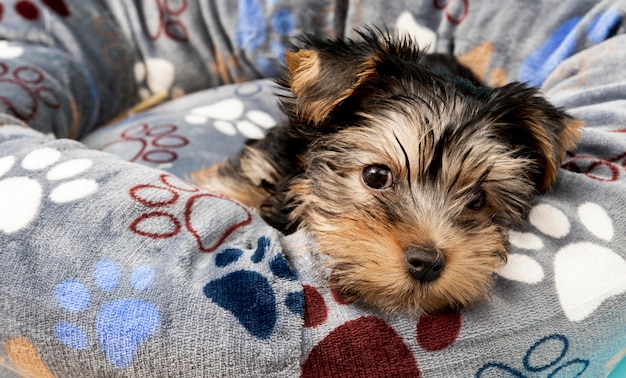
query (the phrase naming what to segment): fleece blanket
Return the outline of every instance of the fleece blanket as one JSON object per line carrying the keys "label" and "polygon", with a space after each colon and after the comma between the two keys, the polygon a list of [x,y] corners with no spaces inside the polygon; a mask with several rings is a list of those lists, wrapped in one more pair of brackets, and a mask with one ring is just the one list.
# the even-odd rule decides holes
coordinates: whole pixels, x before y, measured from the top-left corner
{"label": "fleece blanket", "polygon": [[[93,1],[75,0],[1,0],[0,9],[0,179],[0,377],[216,377],[220,376],[331,377],[622,377],[626,372],[626,91],[624,16],[626,1],[501,1],[467,0],[378,2],[262,0],[195,2],[184,0]],[[508,264],[495,273],[496,283],[489,300],[458,312],[412,318],[381,317],[337,296],[327,287],[313,240],[303,232],[282,236],[241,204],[187,184],[188,174],[237,151],[246,138],[258,138],[282,120],[271,79],[278,71],[289,38],[302,32],[352,37],[356,27],[389,25],[409,33],[428,51],[452,52],[489,86],[519,80],[541,88],[550,100],[588,124],[579,147],[567,155],[554,190],[537,198],[529,214],[527,226],[510,232],[511,251]],[[141,114],[136,104],[166,97],[170,100]]]}

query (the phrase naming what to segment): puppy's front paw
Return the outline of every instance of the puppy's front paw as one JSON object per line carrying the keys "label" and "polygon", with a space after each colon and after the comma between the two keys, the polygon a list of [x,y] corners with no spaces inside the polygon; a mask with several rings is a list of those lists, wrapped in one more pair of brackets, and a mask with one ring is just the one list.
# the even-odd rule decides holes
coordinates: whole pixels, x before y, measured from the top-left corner
{"label": "puppy's front paw", "polygon": [[226,161],[223,161],[207,168],[195,171],[191,173],[191,179],[196,185],[202,189],[217,193],[234,199],[251,208],[257,208],[267,195],[266,191],[253,184],[243,176],[233,171],[233,167]]}

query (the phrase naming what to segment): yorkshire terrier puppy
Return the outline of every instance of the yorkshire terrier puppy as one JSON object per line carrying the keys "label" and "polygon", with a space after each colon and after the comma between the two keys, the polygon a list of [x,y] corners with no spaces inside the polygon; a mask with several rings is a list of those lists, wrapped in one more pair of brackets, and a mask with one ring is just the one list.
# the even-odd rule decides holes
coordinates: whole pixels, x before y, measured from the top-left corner
{"label": "yorkshire terrier puppy", "polygon": [[370,30],[360,33],[359,40],[325,40],[311,36],[302,38],[303,47],[286,53],[286,73],[279,83],[289,92],[280,98],[288,122],[271,129],[264,139],[249,141],[238,155],[191,176],[199,186],[231,197],[256,210],[267,222],[288,234],[303,227],[313,235],[331,270],[330,285],[345,298],[387,314],[395,312],[418,314],[463,307],[486,297],[493,282],[493,271],[506,262],[508,228],[523,224],[534,195],[550,188],[556,180],[558,168],[566,153],[580,138],[582,123],[544,100],[537,90],[516,82],[494,89],[473,84],[470,70],[459,65],[452,57],[424,54],[406,37],[399,37],[387,32]]}

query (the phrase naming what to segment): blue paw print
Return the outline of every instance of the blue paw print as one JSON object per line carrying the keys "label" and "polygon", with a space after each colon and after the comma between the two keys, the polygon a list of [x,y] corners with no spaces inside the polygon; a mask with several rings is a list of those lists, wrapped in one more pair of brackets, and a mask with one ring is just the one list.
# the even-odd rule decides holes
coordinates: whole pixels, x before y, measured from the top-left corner
{"label": "blue paw print", "polygon": [[[106,303],[99,309],[95,321],[95,331],[99,345],[108,361],[117,368],[123,369],[129,367],[133,362],[137,348],[155,332],[160,323],[160,313],[154,305],[144,300],[131,298],[119,298]],[[66,310],[72,313],[81,313],[88,309],[92,300],[90,292],[86,285],[80,282],[72,280],[66,280],[56,286],[55,297],[58,304]],[[96,264],[93,274],[95,284],[102,292],[110,292],[119,287],[121,279],[121,272],[118,266],[113,260],[103,259]],[[58,340],[69,347],[78,350],[86,349],[90,344],[88,333],[82,328],[69,322],[60,322],[55,325],[54,332]],[[133,289],[139,292],[147,290],[153,282],[155,277],[155,271],[151,266],[143,265],[133,270],[130,277],[130,284]]]}
{"label": "blue paw print", "polygon": [[[548,378],[556,377],[567,378],[581,377],[589,365],[589,360],[576,358],[563,362],[564,359],[569,349],[569,342],[568,338],[560,334],[554,334],[544,337],[538,341],[528,349],[523,360],[524,370],[534,377],[539,377],[544,376]],[[503,363],[491,362],[482,366],[475,374],[475,378],[498,377],[504,377],[525,378],[529,376],[524,373]]]}
{"label": "blue paw print", "polygon": [[[278,318],[277,299],[271,284],[267,277],[256,271],[243,269],[226,274],[221,278],[211,281],[204,286],[203,293],[216,304],[233,314],[242,326],[252,335],[260,339],[268,339],[272,334]],[[284,280],[295,281],[297,278],[284,257],[279,254],[269,260],[268,265],[272,275]],[[215,258],[215,264],[217,268],[225,268],[241,260],[246,253],[242,249],[230,248],[220,251]],[[254,252],[248,257],[253,264],[259,264],[264,261],[270,247],[270,239],[266,237],[260,237],[257,242],[257,246]],[[303,315],[303,295],[301,291],[287,294],[285,301],[286,308],[299,315]]]}
{"label": "blue paw print", "polygon": [[[534,52],[523,61],[519,70],[519,77],[520,81],[525,82],[532,86],[541,86],[546,79],[557,67],[560,63],[569,57],[574,53],[579,40],[579,36],[577,32],[577,27],[582,19],[581,17],[575,17],[570,19],[563,24]],[[621,13],[618,9],[614,8],[601,14],[592,20],[585,30],[587,40],[595,44],[602,42],[612,35],[621,22]]]}
{"label": "blue paw print", "polygon": [[[295,29],[295,20],[291,11],[284,8],[280,8],[273,13],[269,20],[271,29],[276,34],[278,38],[268,40],[266,20],[261,0],[238,0],[238,19],[236,31],[236,44],[247,52],[253,52],[265,46],[267,46],[273,57],[282,60],[284,57],[285,46],[282,40],[286,39]],[[278,72],[276,65],[270,58],[263,56],[256,56],[255,62],[258,69],[267,76],[275,76]],[[267,5],[271,7],[275,6],[275,1],[266,1]]]}

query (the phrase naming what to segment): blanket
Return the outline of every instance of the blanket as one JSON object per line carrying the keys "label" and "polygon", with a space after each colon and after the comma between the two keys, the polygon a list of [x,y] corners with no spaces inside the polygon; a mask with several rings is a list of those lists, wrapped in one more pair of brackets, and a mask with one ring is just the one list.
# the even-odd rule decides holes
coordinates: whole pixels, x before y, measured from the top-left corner
{"label": "blanket", "polygon": [[[66,0],[2,0],[0,8],[0,182],[0,376],[13,377],[216,377],[220,376],[331,377],[341,376],[386,377],[619,377],[626,373],[626,126],[626,74],[621,67],[626,56],[623,20],[626,1],[579,1],[574,4],[551,0],[526,2],[470,0],[377,2],[258,0],[200,2],[151,0],[129,2]],[[461,311],[412,318],[400,316],[384,317],[341,298],[328,287],[314,240],[304,232],[283,236],[240,203],[189,185],[187,175],[237,151],[246,138],[258,138],[284,119],[275,100],[276,87],[269,78],[277,73],[290,38],[300,33],[354,37],[355,27],[386,24],[410,34],[428,51],[452,52],[487,84],[495,86],[518,80],[541,88],[549,100],[587,123],[581,144],[567,156],[554,189],[535,200],[525,227],[511,231],[509,263],[495,273],[496,284],[489,299]],[[166,96],[169,101],[139,114],[137,103]]]}

